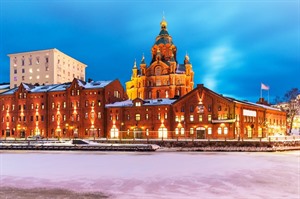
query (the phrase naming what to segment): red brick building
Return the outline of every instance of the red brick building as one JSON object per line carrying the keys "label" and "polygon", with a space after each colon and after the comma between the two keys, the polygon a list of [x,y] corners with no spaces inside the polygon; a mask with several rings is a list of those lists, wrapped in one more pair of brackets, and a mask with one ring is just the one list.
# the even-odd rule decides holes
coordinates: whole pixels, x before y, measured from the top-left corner
{"label": "red brick building", "polygon": [[[109,138],[140,138],[163,139],[185,138],[198,139],[210,139],[257,138],[261,138],[278,133],[285,134],[286,130],[286,113],[268,106],[247,102],[240,101],[220,95],[210,90],[202,85],[198,85],[195,89],[178,99],[148,99],[144,100],[137,98],[134,100],[128,100],[106,105],[107,113],[107,126]],[[272,122],[272,126],[267,124]]]}
{"label": "red brick building", "polygon": [[32,135],[42,135],[46,137],[104,137],[106,132],[105,125],[105,104],[123,100],[127,97],[121,84],[118,80],[110,81],[98,81],[86,82],[76,79],[70,83],[40,86],[34,86],[23,83],[18,87],[0,94],[0,105],[1,109],[0,114],[1,118],[0,127],[1,130],[0,137],[16,137],[20,138]]}

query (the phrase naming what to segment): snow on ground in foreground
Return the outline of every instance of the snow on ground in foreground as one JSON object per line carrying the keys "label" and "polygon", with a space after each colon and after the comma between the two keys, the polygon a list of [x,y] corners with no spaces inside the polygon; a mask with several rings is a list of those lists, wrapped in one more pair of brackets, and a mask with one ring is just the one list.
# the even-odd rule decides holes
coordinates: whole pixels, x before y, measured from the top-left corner
{"label": "snow on ground in foreground", "polygon": [[0,187],[39,188],[59,188],[82,192],[101,192],[115,198],[237,198],[265,198],[300,198],[300,151],[273,153],[228,153],[224,152],[218,153],[210,152],[155,152],[151,153],[145,152],[134,153],[126,152],[26,152],[19,151],[15,152],[2,152],[0,156]]}

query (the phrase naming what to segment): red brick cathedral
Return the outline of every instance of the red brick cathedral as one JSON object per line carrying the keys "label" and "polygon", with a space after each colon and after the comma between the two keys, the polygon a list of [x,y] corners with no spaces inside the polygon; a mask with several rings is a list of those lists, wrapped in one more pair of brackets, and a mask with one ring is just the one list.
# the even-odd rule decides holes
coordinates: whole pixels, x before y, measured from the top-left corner
{"label": "red brick cathedral", "polygon": [[0,137],[5,138],[9,137],[20,138],[36,135],[41,135],[48,138],[101,138],[124,139],[128,138],[143,139],[165,139],[186,138],[201,139],[218,138],[222,139],[247,138],[263,138],[268,136],[286,132],[286,113],[266,105],[259,104],[242,101],[220,95],[200,84],[194,88],[194,73],[188,56],[186,55],[182,65],[177,62],[177,48],[167,30],[167,23],[164,19],[160,25],[161,29],[152,48],[152,58],[150,65],[146,64],[144,56],[138,68],[135,61],[132,71],[131,81],[126,82],[126,93],[119,80],[109,81],[96,81],[86,82],[76,79],[69,83],[39,86],[22,83],[18,87],[0,94]]}

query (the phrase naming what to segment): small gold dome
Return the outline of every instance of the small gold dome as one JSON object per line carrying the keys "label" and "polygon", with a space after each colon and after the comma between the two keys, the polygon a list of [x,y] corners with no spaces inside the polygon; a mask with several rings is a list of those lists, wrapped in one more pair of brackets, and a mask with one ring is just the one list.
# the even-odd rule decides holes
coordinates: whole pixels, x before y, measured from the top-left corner
{"label": "small gold dome", "polygon": [[166,29],[167,27],[167,23],[164,18],[163,19],[160,24],[162,29]]}

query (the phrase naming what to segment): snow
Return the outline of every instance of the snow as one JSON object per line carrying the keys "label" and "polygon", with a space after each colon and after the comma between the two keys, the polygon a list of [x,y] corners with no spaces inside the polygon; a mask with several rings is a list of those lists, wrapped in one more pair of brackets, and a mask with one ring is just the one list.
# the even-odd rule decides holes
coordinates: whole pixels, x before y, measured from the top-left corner
{"label": "snow", "polygon": [[138,153],[120,152],[74,152],[70,151],[62,152],[2,152],[0,159],[0,186],[31,188],[63,188],[80,192],[101,192],[115,198],[237,198],[299,198],[300,177],[299,173],[300,151],[273,153],[231,153],[163,152],[142,152]]}

